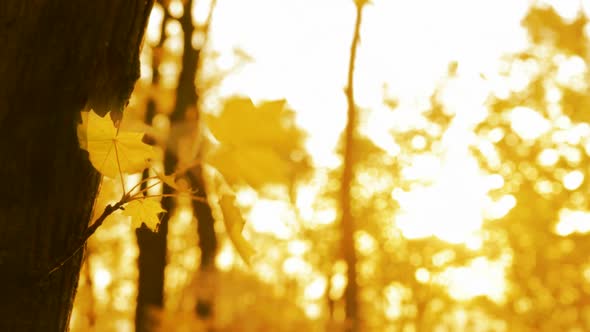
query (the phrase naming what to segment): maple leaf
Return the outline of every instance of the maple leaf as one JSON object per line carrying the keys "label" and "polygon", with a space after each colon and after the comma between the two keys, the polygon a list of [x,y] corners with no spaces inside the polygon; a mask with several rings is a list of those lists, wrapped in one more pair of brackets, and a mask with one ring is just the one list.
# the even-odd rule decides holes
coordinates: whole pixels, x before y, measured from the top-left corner
{"label": "maple leaf", "polygon": [[224,223],[228,235],[240,257],[249,265],[252,257],[255,253],[255,251],[248,241],[243,237],[242,232],[245,222],[239,210],[235,204],[235,196],[232,194],[223,194],[219,202],[223,215]]}
{"label": "maple leaf", "polygon": [[294,120],[294,112],[287,108],[285,100],[263,102],[258,106],[254,105],[249,98],[233,98],[226,102],[222,113],[218,116],[210,116],[206,118],[208,126],[212,133],[220,144],[216,149],[212,149],[206,156],[206,161],[215,168],[232,184],[246,183],[256,189],[268,184],[285,184],[290,185],[294,174],[300,170],[298,161],[293,161],[292,156],[299,152],[303,152],[303,134],[296,126]]}
{"label": "maple leaf", "polygon": [[208,163],[219,171],[229,183],[236,183],[243,181],[254,188],[259,188],[268,183],[287,183],[290,179],[290,172],[292,165],[275,153],[272,149],[261,147],[246,147],[238,148],[221,146],[220,148],[210,153],[208,157]]}
{"label": "maple leaf", "polygon": [[101,174],[114,179],[122,173],[136,173],[141,171],[148,166],[148,161],[154,158],[154,151],[152,147],[142,142],[143,133],[123,131],[118,131],[110,119],[109,113],[103,118],[99,116],[92,110],[86,114],[82,113],[83,124],[79,125],[77,131],[80,147],[88,152],[91,163]]}
{"label": "maple leaf", "polygon": [[124,206],[123,214],[131,217],[132,223],[133,228],[140,228],[142,223],[145,223],[150,229],[155,230],[160,221],[158,215],[162,212],[167,212],[161,207],[161,203],[157,200],[152,198],[144,198],[131,201]]}
{"label": "maple leaf", "polygon": [[267,101],[256,107],[249,98],[233,98],[226,102],[222,113],[218,117],[210,116],[206,117],[208,126],[215,137],[222,143],[237,145],[262,145],[282,151],[288,151],[299,148],[302,135],[294,123],[294,112],[286,108],[286,100]]}

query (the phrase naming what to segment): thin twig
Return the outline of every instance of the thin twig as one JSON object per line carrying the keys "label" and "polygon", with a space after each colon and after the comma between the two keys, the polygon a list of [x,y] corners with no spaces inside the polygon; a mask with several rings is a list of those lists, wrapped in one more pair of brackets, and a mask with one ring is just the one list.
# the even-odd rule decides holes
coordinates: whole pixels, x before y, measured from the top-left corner
{"label": "thin twig", "polygon": [[[142,194],[147,194],[149,190],[161,184],[163,185],[164,183],[165,182],[160,179],[160,182],[158,182],[151,184],[145,188],[139,191],[138,191],[136,195]],[[134,198],[135,196],[135,195],[133,196]]]}
{"label": "thin twig", "polygon": [[[187,197],[181,193],[179,194],[173,193],[175,194],[162,194],[154,195],[136,196],[132,196],[127,202],[144,199],[151,198],[173,197],[183,197],[181,196]],[[208,203],[208,202],[205,198],[197,196],[192,195],[188,195],[188,197],[192,200],[203,203]]]}
{"label": "thin twig", "polygon": [[[109,215],[120,209],[126,204],[132,201],[150,198],[167,197],[179,196],[176,194],[146,195],[130,196],[125,194],[122,199],[113,205],[107,205],[100,216],[95,221],[85,232],[71,249],[58,260],[41,279],[41,281],[45,280],[54,273],[60,269],[78,253],[84,246],[88,240],[104,222]],[[207,200],[202,197],[191,195],[187,196],[196,202],[207,203]]]}
{"label": "thin twig", "polygon": [[84,233],[69,251],[52,266],[47,273],[43,276],[42,280],[44,280],[60,269],[69,261],[83,248],[90,236],[92,236],[101,225],[102,225],[106,218],[114,212],[120,209],[126,202],[122,200],[113,205],[107,205],[102,213],[96,220]]}
{"label": "thin twig", "polygon": [[[128,190],[128,194],[129,193],[133,192],[136,188],[140,187],[142,184],[147,182],[150,180],[159,179],[159,177],[157,176],[151,176],[149,177],[144,178],[139,182],[137,183],[132,187]],[[139,192],[142,192],[146,189],[143,189]]]}

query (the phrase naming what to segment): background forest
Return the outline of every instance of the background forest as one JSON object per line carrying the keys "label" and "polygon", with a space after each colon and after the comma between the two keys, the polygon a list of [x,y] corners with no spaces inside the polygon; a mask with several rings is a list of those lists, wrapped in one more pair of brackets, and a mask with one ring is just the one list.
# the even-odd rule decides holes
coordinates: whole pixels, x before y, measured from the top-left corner
{"label": "background forest", "polygon": [[[173,186],[154,185],[148,192],[164,194],[159,229],[131,228],[129,216],[113,213],[89,240],[70,325],[71,331],[529,331],[590,331],[590,226],[589,175],[590,141],[589,1],[570,0],[422,1],[264,0],[163,0],[156,2],[150,16],[141,54],[141,73],[120,128],[142,131],[159,152],[153,170],[125,177],[125,189],[116,179],[103,178],[94,216],[132,187],[156,172],[178,174]],[[241,240],[217,202],[225,189],[236,193],[236,203],[246,222]]]}

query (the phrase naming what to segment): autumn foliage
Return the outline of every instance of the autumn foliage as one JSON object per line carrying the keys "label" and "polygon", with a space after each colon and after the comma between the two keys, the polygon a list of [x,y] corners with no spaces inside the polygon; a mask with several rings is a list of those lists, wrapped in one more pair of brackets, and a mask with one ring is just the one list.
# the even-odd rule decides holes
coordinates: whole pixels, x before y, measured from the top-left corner
{"label": "autumn foliage", "polygon": [[[72,331],[132,331],[138,271],[135,264],[139,249],[132,240],[135,229],[146,226],[156,235],[164,215],[168,218],[163,306],[150,308],[149,325],[155,331],[590,331],[590,263],[586,257],[590,219],[588,168],[590,150],[588,8],[567,9],[554,1],[542,1],[509,13],[501,2],[478,9],[463,1],[461,6],[428,2],[434,9],[377,1],[327,5],[334,13],[342,9],[346,30],[311,11],[292,6],[293,13],[318,24],[310,32],[305,24],[290,28],[290,15],[268,4],[250,13],[252,27],[238,32],[239,18],[227,14],[244,7],[213,2],[208,8],[190,7],[180,0],[158,3],[151,18],[142,55],[142,75],[122,119],[84,109],[78,129],[79,144],[104,180],[94,209],[95,232],[88,234],[88,253],[71,325]],[[203,240],[195,231],[200,222],[194,203],[208,207],[214,220],[215,251],[212,265],[202,269]],[[182,100],[182,68],[196,60],[195,101],[177,114],[174,109]],[[198,59],[187,57],[187,32]],[[162,198],[173,199],[174,209],[163,210]],[[183,14],[212,11],[206,19]],[[414,18],[405,20],[401,12],[412,9]],[[272,39],[272,27],[285,34]],[[165,171],[172,157],[175,169]],[[273,22],[275,14],[287,23]],[[431,16],[426,11],[445,13]]]}

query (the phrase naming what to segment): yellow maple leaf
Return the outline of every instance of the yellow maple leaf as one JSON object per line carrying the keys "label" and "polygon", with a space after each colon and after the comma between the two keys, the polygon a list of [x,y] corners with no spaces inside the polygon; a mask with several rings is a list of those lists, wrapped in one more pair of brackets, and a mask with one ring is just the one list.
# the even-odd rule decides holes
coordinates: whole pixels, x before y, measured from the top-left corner
{"label": "yellow maple leaf", "polygon": [[231,194],[223,194],[219,202],[223,215],[224,223],[228,235],[238,253],[247,264],[250,264],[251,259],[255,252],[255,251],[248,241],[243,237],[242,232],[245,222],[239,210],[235,204],[235,196]]}
{"label": "yellow maple leaf", "polygon": [[132,221],[132,227],[136,228],[140,227],[142,223],[145,223],[150,229],[155,230],[160,221],[158,215],[162,212],[166,212],[161,206],[161,204],[158,200],[149,198],[134,200],[130,202],[124,206],[123,214],[131,217]]}
{"label": "yellow maple leaf", "polygon": [[152,147],[142,142],[144,134],[140,133],[123,131],[118,131],[113,124],[108,113],[103,119],[91,110],[87,115],[82,113],[83,124],[79,125],[77,130],[80,147],[88,152],[91,163],[101,174],[111,178],[116,178],[122,173],[136,173],[141,171],[148,166],[148,161],[154,158],[154,151]]}
{"label": "yellow maple leaf", "polygon": [[210,116],[206,117],[208,127],[215,138],[221,144],[216,148],[211,150],[206,154],[205,161],[216,169],[233,185],[246,183],[256,189],[261,188],[269,184],[282,184],[291,185],[294,175],[302,169],[303,162],[292,156],[303,153],[304,149],[303,138],[303,133],[295,124],[295,113],[288,108],[285,100],[268,101],[255,106],[249,98],[238,97],[227,100],[222,111],[218,116]]}
{"label": "yellow maple leaf", "polygon": [[274,150],[263,147],[255,147],[246,146],[239,148],[221,146],[216,150],[210,152],[207,160],[209,164],[218,170],[224,177],[228,181],[233,184],[242,182],[246,183],[254,188],[259,188],[268,183],[287,183],[290,179],[292,175],[291,166],[289,162],[281,158]]}
{"label": "yellow maple leaf", "polygon": [[222,113],[217,116],[210,116],[206,117],[207,124],[213,135],[223,144],[228,144],[240,146],[249,145],[266,146],[284,152],[288,155],[291,151],[299,148],[302,143],[302,133],[296,126],[294,120],[295,113],[287,108],[286,100],[267,101],[255,106],[249,98],[238,98],[229,99],[225,104]]}

